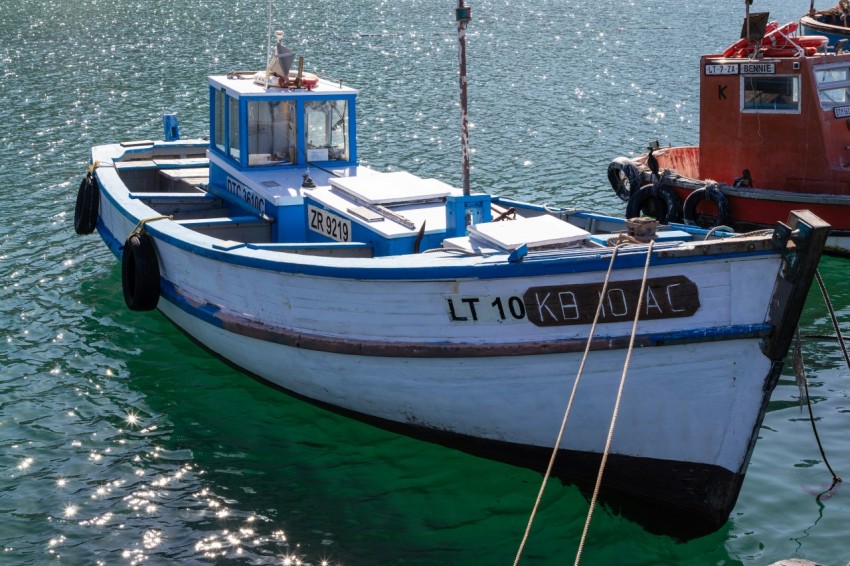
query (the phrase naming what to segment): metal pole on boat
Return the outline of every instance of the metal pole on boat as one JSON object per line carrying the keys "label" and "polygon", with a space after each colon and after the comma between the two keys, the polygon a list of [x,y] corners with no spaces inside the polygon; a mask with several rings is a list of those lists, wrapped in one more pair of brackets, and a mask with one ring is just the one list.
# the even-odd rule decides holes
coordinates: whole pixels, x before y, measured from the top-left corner
{"label": "metal pole on boat", "polygon": [[463,184],[463,194],[467,197],[470,193],[470,172],[468,118],[467,83],[466,66],[466,52],[465,29],[471,18],[471,7],[466,7],[463,0],[458,0],[458,6],[456,10],[456,19],[458,23],[459,57],[460,70],[459,75],[460,89],[461,123],[462,164]]}
{"label": "metal pole on boat", "polygon": [[745,19],[746,37],[747,41],[747,45],[749,45],[750,39],[750,6],[753,0],[745,0],[746,10]]}

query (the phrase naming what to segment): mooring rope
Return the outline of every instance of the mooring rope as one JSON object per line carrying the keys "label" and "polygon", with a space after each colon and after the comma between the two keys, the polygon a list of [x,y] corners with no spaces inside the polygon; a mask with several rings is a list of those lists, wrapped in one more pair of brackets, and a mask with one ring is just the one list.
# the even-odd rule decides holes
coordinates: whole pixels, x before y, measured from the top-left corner
{"label": "mooring rope", "polygon": [[816,270],[815,274],[817,282],[826,305],[834,328],[835,330],[837,339],[843,353],[845,361],[849,371],[850,369],[850,355],[848,355],[848,351],[838,323],[834,308],[819,270]]}
{"label": "mooring rope", "polygon": [[518,565],[526,544],[544,492],[552,471],[554,464],[576,393],[589,353],[595,331],[602,308],[604,297],[606,293],[612,271],[620,246],[613,247],[611,258],[605,278],[594,318],[589,333],[583,356],[575,378],[574,383],[566,407],[558,435],[534,505],[514,561],[514,566]]}
{"label": "mooring rope", "polygon": [[580,560],[587,534],[598,496],[604,471],[609,453],[620,405],[626,377],[629,369],[631,355],[633,351],[636,333],[645,292],[649,267],[653,249],[654,241],[650,241],[647,251],[647,255],[632,329],[629,344],[613,411],[608,434],[587,516],[574,563],[577,566]]}
{"label": "mooring rope", "polygon": [[[795,342],[793,358],[793,367],[798,387],[800,388],[802,394],[805,390],[805,398],[814,435],[822,457],[826,466],[833,477],[833,481],[832,485],[825,493],[829,492],[835,485],[843,481],[834,471],[829,463],[822,444],[817,430],[808,388],[808,381],[806,377],[802,354],[801,339],[798,326],[795,332]],[[819,499],[824,494],[820,493],[817,498]]]}

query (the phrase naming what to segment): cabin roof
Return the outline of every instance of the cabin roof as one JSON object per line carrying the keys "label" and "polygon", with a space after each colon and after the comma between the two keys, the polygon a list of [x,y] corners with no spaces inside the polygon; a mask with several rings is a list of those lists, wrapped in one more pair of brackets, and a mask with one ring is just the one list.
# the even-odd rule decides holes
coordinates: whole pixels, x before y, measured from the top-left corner
{"label": "cabin roof", "polygon": [[298,89],[292,88],[269,87],[265,88],[252,80],[254,72],[233,74],[208,76],[210,85],[217,88],[224,88],[232,96],[242,98],[279,96],[288,98],[295,97],[311,97],[317,95],[356,95],[358,91],[339,82],[334,82],[319,78],[318,83],[310,89],[302,88]]}

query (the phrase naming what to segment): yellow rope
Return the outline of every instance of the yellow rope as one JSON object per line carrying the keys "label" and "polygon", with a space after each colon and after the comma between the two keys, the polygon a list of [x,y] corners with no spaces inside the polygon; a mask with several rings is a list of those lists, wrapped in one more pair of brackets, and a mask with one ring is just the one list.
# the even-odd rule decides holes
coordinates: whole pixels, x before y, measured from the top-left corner
{"label": "yellow rope", "polygon": [[518,565],[529,535],[544,492],[552,471],[559,447],[564,434],[566,424],[586,362],[598,322],[613,266],[620,247],[619,243],[613,250],[596,311],[588,337],[583,357],[576,375],[556,441],[533,508],[528,521],[526,529],[515,558],[514,566]]}
{"label": "yellow rope", "polygon": [[99,165],[99,161],[97,160],[89,166],[87,170],[87,174],[91,175]]}
{"label": "yellow rope", "polygon": [[144,228],[146,223],[158,220],[163,219],[173,220],[173,216],[169,215],[160,215],[156,216],[141,219],[129,236],[140,234],[144,232]]}
{"label": "yellow rope", "polygon": [[598,496],[605,467],[609,453],[625,382],[629,367],[635,339],[640,312],[645,292],[648,273],[654,242],[650,241],[648,248],[644,271],[632,331],[614,408],[608,434],[599,469],[588,513],[574,564],[578,565],[580,560],[592,516]]}

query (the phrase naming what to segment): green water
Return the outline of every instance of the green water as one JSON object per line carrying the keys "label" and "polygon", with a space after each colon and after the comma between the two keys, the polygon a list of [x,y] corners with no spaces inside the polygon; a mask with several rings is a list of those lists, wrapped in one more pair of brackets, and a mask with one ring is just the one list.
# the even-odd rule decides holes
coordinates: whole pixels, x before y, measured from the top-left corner
{"label": "green water", "polygon": [[[0,564],[277,564],[404,565],[513,563],[542,476],[394,434],[324,411],[247,378],[206,353],[156,314],[130,313],[123,305],[118,267],[101,241],[73,235],[73,202],[92,144],[161,137],[161,113],[177,111],[184,137],[207,134],[206,74],[260,67],[266,42],[267,4],[259,2],[212,0],[179,2],[102,0],[46,2],[0,0],[4,16],[0,28],[0,313]],[[604,169],[613,156],[639,152],[651,138],[675,144],[696,143],[698,127],[696,89],[699,54],[731,44],[740,30],[743,2],[644,2],[474,1],[469,37],[473,185],[497,194],[621,213],[622,204],[608,187]],[[359,131],[361,161],[382,170],[401,169],[459,184],[460,167],[453,2],[406,0],[387,2],[276,2],[273,19],[310,70],[360,88]],[[711,535],[684,543],[650,533],[603,508],[595,512],[581,562],[585,564],[767,564],[789,556],[845,565],[850,558],[846,532],[850,511],[844,487],[816,499],[832,480],[818,451],[792,375],[787,371],[773,397],[740,499],[727,526]],[[808,336],[804,348],[818,429],[835,472],[850,476],[850,455],[846,448],[848,371],[833,341]],[[551,482],[523,556],[523,564],[573,563],[589,503],[575,488]],[[820,266],[845,332],[850,326],[847,262],[829,257]],[[816,336],[833,332],[818,292],[814,291],[804,314],[803,333]],[[774,0],[753,6],[787,22],[808,10],[808,2]]]}

